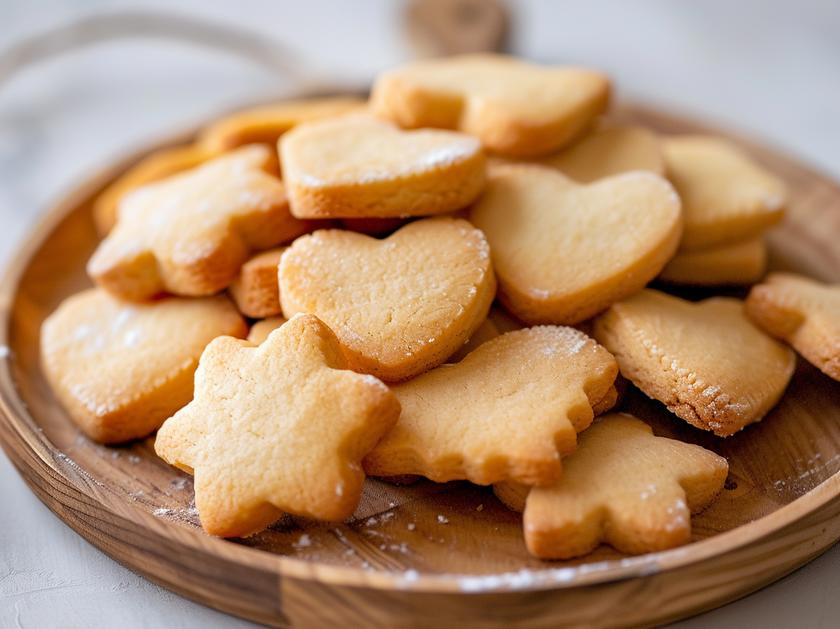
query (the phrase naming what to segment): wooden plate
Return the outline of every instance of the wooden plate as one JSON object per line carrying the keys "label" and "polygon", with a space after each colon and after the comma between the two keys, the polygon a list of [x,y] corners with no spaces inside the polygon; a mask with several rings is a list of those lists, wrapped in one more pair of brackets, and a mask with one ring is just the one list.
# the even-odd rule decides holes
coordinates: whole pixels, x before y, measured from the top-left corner
{"label": "wooden plate", "polygon": [[[519,516],[505,509],[488,489],[461,483],[400,487],[370,480],[355,518],[341,525],[323,525],[288,517],[253,538],[231,542],[208,537],[198,528],[190,479],[154,456],[151,439],[123,448],[101,447],[82,436],[54,400],[38,364],[40,324],[63,298],[88,284],[83,268],[97,241],[90,215],[90,199],[140,154],[86,185],[54,209],[32,234],[3,283],[0,374],[0,440],[11,460],[39,498],[82,536],[120,562],[157,583],[206,605],[263,623],[277,625],[342,624],[346,626],[429,625],[475,627],[517,622],[527,626],[647,624],[671,620],[731,601],[773,581],[820,554],[840,536],[840,386],[801,360],[786,397],[764,421],[725,441],[693,429],[635,390],[629,393],[623,407],[652,423],[656,432],[700,444],[729,458],[731,473],[721,497],[694,521],[692,544],[675,550],[628,559],[604,547],[578,562],[550,563],[529,558],[523,543]],[[793,195],[789,216],[771,235],[772,266],[840,282],[840,189],[822,175],[776,152],[744,142],[759,160],[788,180]],[[638,107],[620,109],[618,116],[667,132],[709,131],[689,121]]]}

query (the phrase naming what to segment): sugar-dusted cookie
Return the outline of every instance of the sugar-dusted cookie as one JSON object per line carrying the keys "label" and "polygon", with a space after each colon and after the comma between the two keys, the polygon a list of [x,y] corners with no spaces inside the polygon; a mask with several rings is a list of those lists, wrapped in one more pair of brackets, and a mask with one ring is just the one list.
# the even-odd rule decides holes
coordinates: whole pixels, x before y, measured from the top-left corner
{"label": "sugar-dusted cookie", "polygon": [[73,419],[92,439],[106,443],[116,443],[146,436],[191,399],[193,390],[193,375],[202,351],[211,340],[220,335],[245,336],[247,325],[229,300],[222,296],[194,299],[168,298],[145,304],[123,303],[100,289],[88,289],[67,299],[46,319],[41,330],[41,359],[43,368],[55,394]]}
{"label": "sugar-dusted cookie", "polygon": [[781,220],[786,202],[786,190],[783,182],[752,161],[744,152],[727,140],[706,136],[670,136],[662,139],[667,175],[682,198],[685,226],[681,248],[685,250],[703,249],[750,239]]}
{"label": "sugar-dusted cookie", "polygon": [[376,378],[349,371],[335,335],[316,316],[299,315],[277,329],[260,346],[228,337],[217,338],[204,350],[195,377],[195,399],[165,422],[156,435],[155,450],[165,461],[195,475],[195,501],[203,528],[210,534],[226,537],[245,536],[265,528],[284,512],[325,520],[340,520],[350,516],[358,504],[364,479],[360,460],[395,422],[401,409],[394,395]]}
{"label": "sugar-dusted cookie", "polygon": [[760,279],[765,271],[767,256],[767,248],[763,239],[760,237],[752,239],[701,250],[678,252],[664,268],[658,278],[668,283],[704,286],[750,284]]}
{"label": "sugar-dusted cookie", "polygon": [[606,177],[637,170],[652,172],[659,175],[665,175],[665,166],[663,152],[656,134],[646,128],[630,126],[605,126],[593,131],[571,146],[560,152],[542,159],[541,164],[559,169],[567,176],[581,183],[589,183]]}
{"label": "sugar-dusted cookie", "polygon": [[248,333],[247,340],[256,345],[260,344],[276,329],[283,325],[287,320],[281,316],[276,316],[263,319],[254,323]]}
{"label": "sugar-dusted cookie", "polygon": [[451,363],[459,362],[478,347],[484,343],[500,335],[501,333],[495,324],[488,316],[475,331],[470,337],[467,342],[458,349],[447,361]]}
{"label": "sugar-dusted cookie", "polygon": [[279,277],[283,311],[287,318],[301,311],[316,314],[334,331],[346,349],[352,368],[391,381],[407,379],[442,363],[468,340],[486,317],[496,286],[487,243],[482,233],[463,219],[433,218],[410,223],[382,241],[344,230],[321,230],[298,239],[282,256]]}
{"label": "sugar-dusted cookie", "polygon": [[613,357],[592,339],[571,327],[540,326],[507,333],[483,344],[459,363],[444,365],[392,388],[402,405],[402,413],[396,425],[363,461],[367,474],[382,476],[418,474],[439,482],[463,479],[482,485],[506,480],[543,485],[554,482],[561,474],[561,458],[574,450],[577,433],[588,427],[593,418],[592,405],[607,396],[617,373],[617,366]]}
{"label": "sugar-dusted cookie", "polygon": [[811,363],[835,380],[840,380],[840,284],[827,285],[798,275],[787,273],[773,273],[761,284],[753,287],[746,301],[746,312],[750,319],[768,333],[787,342]]}
{"label": "sugar-dusted cookie", "polygon": [[470,220],[484,232],[489,242],[498,279],[500,300],[519,318],[529,323],[573,324],[593,316],[615,302],[638,291],[657,275],[676,250],[681,234],[680,201],[669,183],[654,173],[636,172],[619,175],[581,186],[553,169],[534,165],[508,164],[494,166],[490,172],[486,191],[471,211]]}
{"label": "sugar-dusted cookie", "polygon": [[252,250],[267,249],[303,233],[310,225],[291,216],[282,184],[278,178],[265,170],[272,162],[271,151],[264,146],[251,145],[217,158],[197,168],[136,190],[122,201],[116,226],[100,244],[88,264],[88,274],[100,285],[116,295],[129,300],[142,300],[164,291],[181,295],[194,296],[212,294],[228,286]]}
{"label": "sugar-dusted cookie", "polygon": [[730,436],[749,424],[760,420],[778,402],[792,376],[796,359],[791,351],[759,330],[744,315],[742,302],[729,298],[713,298],[693,303],[647,288],[633,297],[614,305],[595,321],[594,337],[616,356],[622,374],[649,396],[660,401],[678,416],[695,426],[721,436]]}
{"label": "sugar-dusted cookie", "polygon": [[199,145],[184,145],[162,149],[153,153],[137,162],[105,188],[93,202],[92,211],[95,224],[99,234],[107,234],[113,227],[117,219],[117,209],[122,199],[130,192],[141,186],[195,167],[213,157],[214,153]]}
{"label": "sugar-dusted cookie", "polygon": [[199,144],[208,150],[216,152],[222,152],[253,143],[275,144],[280,136],[295,126],[304,122],[331,117],[355,111],[362,111],[366,106],[365,102],[359,99],[350,97],[326,97],[279,102],[274,104],[256,107],[236,112],[208,125],[200,135]]}
{"label": "sugar-dusted cookie", "polygon": [[531,554],[544,559],[568,559],[587,554],[603,542],[624,553],[637,554],[666,550],[690,541],[691,529],[690,516],[708,506],[722,489],[728,473],[727,460],[699,446],[655,436],[647,424],[627,414],[610,414],[600,419],[580,435],[578,449],[564,460],[563,476],[550,487],[496,486],[496,494],[512,508],[524,506],[523,523],[526,544]]}
{"label": "sugar-dusted cookie", "polygon": [[478,137],[489,151],[514,157],[530,157],[548,154],[561,148],[580,136],[607,107],[610,89],[609,79],[601,73],[577,67],[541,67],[501,55],[479,54],[416,62],[382,74],[376,79],[371,96],[371,108],[377,115],[390,119],[405,128],[434,127],[460,130]]}
{"label": "sugar-dusted cookie", "polygon": [[243,264],[238,275],[230,285],[229,291],[240,311],[248,317],[259,318],[274,316],[281,312],[278,283],[278,268],[280,259],[285,247],[279,247],[256,254]]}
{"label": "sugar-dusted cookie", "polygon": [[464,134],[438,130],[404,131],[389,123],[367,116],[351,115],[300,125],[280,139],[280,148],[284,178],[288,191],[293,214],[300,218],[331,218],[422,216],[450,212],[466,206],[476,198],[483,188],[485,180],[485,158],[478,141]]}

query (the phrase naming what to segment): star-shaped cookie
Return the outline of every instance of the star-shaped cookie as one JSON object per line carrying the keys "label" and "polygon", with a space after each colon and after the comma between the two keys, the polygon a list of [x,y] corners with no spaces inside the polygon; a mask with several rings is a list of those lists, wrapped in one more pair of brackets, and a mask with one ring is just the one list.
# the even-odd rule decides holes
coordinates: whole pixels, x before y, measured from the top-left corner
{"label": "star-shaped cookie", "polygon": [[275,160],[267,146],[253,145],[237,150],[190,170],[134,191],[121,201],[116,225],[109,235],[102,241],[88,264],[88,274],[100,285],[116,296],[133,301],[144,300],[164,291],[185,296],[209,295],[217,292],[230,284],[251,251],[266,249],[303,233],[310,225],[291,216],[282,182],[269,172]]}
{"label": "star-shaped cookie", "polygon": [[194,400],[165,422],[157,434],[155,451],[168,462],[195,475],[195,500],[203,528],[210,534],[226,537],[251,535],[267,526],[284,512],[325,520],[340,520],[350,516],[358,504],[364,476],[359,463],[396,420],[401,409],[395,396],[376,378],[349,371],[334,333],[314,315],[298,315],[276,330],[260,346],[228,337],[216,338],[203,353],[196,374]]}
{"label": "star-shaped cookie", "polygon": [[552,486],[532,489],[527,496],[523,519],[526,544],[533,555],[547,559],[566,559],[586,554],[604,542],[625,553],[634,554],[664,550],[688,542],[691,534],[690,515],[706,507],[722,489],[728,472],[728,465],[725,459],[699,446],[656,436],[644,422],[625,414],[610,414],[603,417],[580,435],[578,449],[564,460],[563,476]]}

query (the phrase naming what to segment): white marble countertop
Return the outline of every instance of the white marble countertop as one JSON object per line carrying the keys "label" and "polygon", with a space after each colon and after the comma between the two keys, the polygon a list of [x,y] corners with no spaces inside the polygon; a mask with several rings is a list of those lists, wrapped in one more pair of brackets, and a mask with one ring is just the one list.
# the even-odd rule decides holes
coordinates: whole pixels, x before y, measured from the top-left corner
{"label": "white marble countertop", "polygon": [[[512,47],[517,52],[539,60],[593,64],[614,74],[621,94],[696,114],[762,138],[840,178],[840,4],[836,0],[784,1],[754,0],[677,3],[670,0],[559,2],[513,2],[516,13]],[[291,87],[275,75],[230,55],[157,40],[129,40],[100,45],[35,65],[0,86],[0,261],[5,262],[35,217],[74,183],[118,155],[163,133],[243,102],[254,101]],[[0,455],[0,627],[195,627],[199,626],[244,627],[246,623],[189,602],[150,583],[112,561],[70,530],[30,493],[5,457]],[[408,57],[399,28],[399,3],[386,0],[360,0],[349,5],[341,0],[299,2],[198,0],[133,2],[52,0],[1,0],[0,5],[0,49],[28,33],[61,22],[84,11],[147,8],[197,15],[249,28],[287,44],[341,82],[364,84],[380,69]],[[840,548],[835,548],[811,564],[754,595],[679,626],[836,627],[840,611],[836,585],[840,576]]]}

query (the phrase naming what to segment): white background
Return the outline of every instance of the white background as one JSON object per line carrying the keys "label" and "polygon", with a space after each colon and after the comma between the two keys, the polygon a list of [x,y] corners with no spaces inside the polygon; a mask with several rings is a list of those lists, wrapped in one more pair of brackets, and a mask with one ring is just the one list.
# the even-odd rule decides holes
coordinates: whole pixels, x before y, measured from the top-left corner
{"label": "white background", "polygon": [[[620,94],[688,112],[761,137],[840,178],[840,1],[721,0],[698,2],[601,0],[593,2],[512,2],[516,15],[512,44],[514,51],[539,60],[591,64],[613,73]],[[38,64],[0,84],[0,259],[5,261],[35,215],[86,174],[138,144],[241,103],[279,93],[290,86],[275,75],[231,55],[155,40],[130,40],[101,45]],[[198,606],[145,581],[94,549],[53,516],[26,488],[4,456],[0,455],[0,627],[195,627],[199,626],[244,627],[245,623]],[[248,28],[287,44],[328,75],[344,83],[364,85],[379,70],[409,57],[400,26],[401,3],[382,0],[289,2],[265,0],[212,0],[125,2],[50,0],[0,0],[0,49],[36,31],[91,11],[142,8],[191,14]],[[836,627],[840,616],[840,549],[836,548],[788,578],[744,600],[686,622],[680,626]]]}

